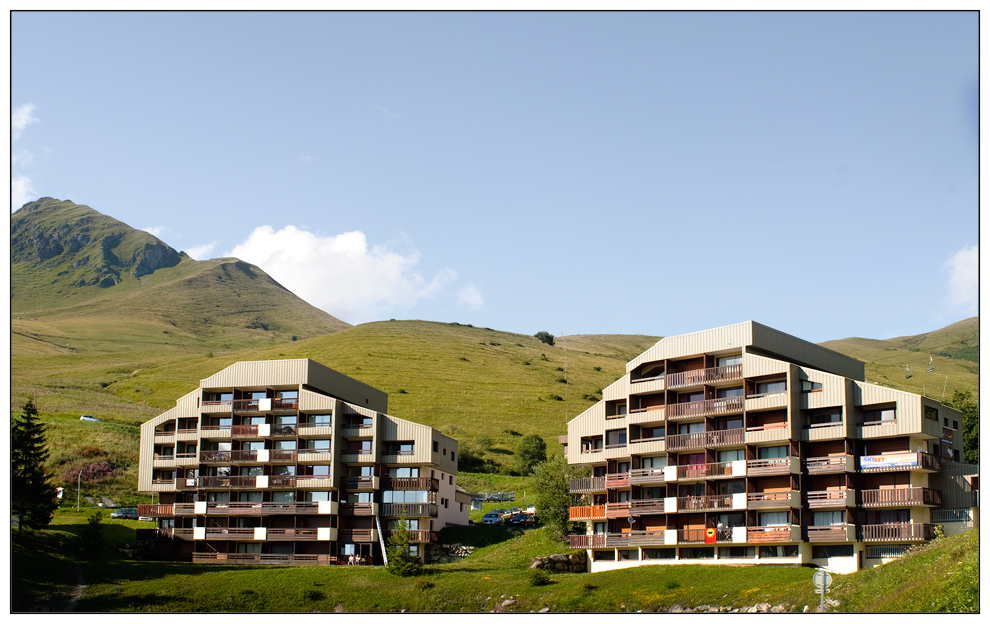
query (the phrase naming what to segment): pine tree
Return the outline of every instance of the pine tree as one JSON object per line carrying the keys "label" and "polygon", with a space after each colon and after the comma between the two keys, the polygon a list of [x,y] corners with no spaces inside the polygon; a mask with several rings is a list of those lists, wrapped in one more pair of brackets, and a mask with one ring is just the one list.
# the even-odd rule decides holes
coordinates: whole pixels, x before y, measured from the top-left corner
{"label": "pine tree", "polygon": [[397,522],[397,528],[391,532],[387,542],[387,550],[388,560],[387,569],[393,574],[400,576],[411,576],[418,575],[422,570],[422,564],[419,558],[410,553],[411,541],[411,536],[408,529],[408,522],[404,514]]}
{"label": "pine tree", "polygon": [[55,489],[50,483],[51,475],[45,471],[45,464],[50,454],[44,438],[46,426],[38,420],[38,412],[32,400],[28,399],[21,412],[12,419],[11,478],[11,502],[12,510],[19,515],[19,532],[26,526],[35,529],[45,528],[50,523],[58,504],[55,497]]}

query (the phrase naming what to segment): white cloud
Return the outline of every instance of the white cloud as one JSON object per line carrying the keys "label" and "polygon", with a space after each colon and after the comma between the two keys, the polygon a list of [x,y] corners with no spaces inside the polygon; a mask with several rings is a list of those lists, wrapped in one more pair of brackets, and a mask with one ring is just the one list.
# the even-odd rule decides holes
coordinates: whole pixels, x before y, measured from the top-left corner
{"label": "white cloud", "polygon": [[156,237],[160,238],[163,233],[168,229],[163,226],[150,226],[142,229],[142,230],[151,234]]}
{"label": "white cloud", "polygon": [[478,309],[483,305],[484,300],[480,291],[471,282],[465,286],[461,288],[458,297],[459,304],[464,305],[473,309]]}
{"label": "white cloud", "polygon": [[201,260],[210,258],[210,255],[217,243],[214,241],[209,243],[192,247],[186,250],[185,249],[186,254],[195,260]]}
{"label": "white cloud", "polygon": [[17,141],[28,125],[39,122],[39,120],[33,115],[36,105],[27,102],[11,112],[11,131],[12,141]]}
{"label": "white cloud", "polygon": [[357,324],[386,317],[397,311],[406,311],[420,300],[435,297],[458,278],[456,272],[449,268],[441,269],[430,280],[415,270],[420,258],[419,252],[413,250],[404,255],[383,246],[369,246],[365,234],[359,230],[332,236],[319,236],[291,225],[277,231],[269,226],[259,227],[229,254],[258,266],[287,288],[308,302],[347,322]]}
{"label": "white cloud", "polygon": [[385,118],[397,118],[399,115],[379,105],[374,105],[374,108],[384,114]]}
{"label": "white cloud", "polygon": [[978,311],[978,292],[979,254],[978,245],[964,247],[953,255],[943,264],[942,269],[948,272],[948,295],[946,303],[950,311],[975,315]]}
{"label": "white cloud", "polygon": [[12,211],[16,211],[29,201],[37,197],[30,179],[26,176],[19,174],[14,174],[11,179],[11,201]]}

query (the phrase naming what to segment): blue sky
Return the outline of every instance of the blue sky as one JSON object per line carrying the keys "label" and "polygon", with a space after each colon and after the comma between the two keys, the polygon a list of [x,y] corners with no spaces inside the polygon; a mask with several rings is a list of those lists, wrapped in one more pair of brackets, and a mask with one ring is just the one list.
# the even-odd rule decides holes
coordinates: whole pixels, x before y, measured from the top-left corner
{"label": "blue sky", "polygon": [[309,302],[352,324],[398,317],[465,323],[513,332],[678,334],[753,319],[814,342],[853,336],[883,338],[927,332],[977,314],[978,214],[978,14],[973,13],[56,13],[14,13],[11,18],[12,208],[42,196],[73,200],[152,234],[199,259],[233,255],[254,263]]}

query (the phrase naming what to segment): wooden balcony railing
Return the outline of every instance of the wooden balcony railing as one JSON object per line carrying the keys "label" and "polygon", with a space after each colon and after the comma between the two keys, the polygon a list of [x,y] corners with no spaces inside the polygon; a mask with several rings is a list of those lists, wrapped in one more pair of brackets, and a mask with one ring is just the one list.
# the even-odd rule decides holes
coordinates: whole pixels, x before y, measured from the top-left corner
{"label": "wooden balcony railing", "polygon": [[437,517],[438,513],[438,505],[431,503],[383,503],[381,506],[381,515],[387,517],[399,518],[403,516],[410,518]]}
{"label": "wooden balcony railing", "polygon": [[629,475],[628,471],[623,473],[606,474],[605,478],[606,488],[621,488],[629,486]]}
{"label": "wooden balcony railing", "polygon": [[205,533],[206,539],[223,540],[253,540],[255,533],[254,528],[235,528],[205,527]]}
{"label": "wooden balcony railing", "polygon": [[272,449],[270,452],[270,462],[293,462],[297,460],[298,456],[298,449]]}
{"label": "wooden balcony railing", "polygon": [[338,507],[340,515],[355,516],[371,516],[375,515],[374,503],[369,502],[361,503],[341,502]]}
{"label": "wooden balcony railing", "polygon": [[664,513],[664,499],[637,499],[629,501],[629,515],[633,516],[651,514],[659,514]]}
{"label": "wooden balcony railing", "polygon": [[294,424],[277,424],[273,425],[271,431],[273,436],[292,436],[296,435],[298,425],[293,423]]}
{"label": "wooden balcony railing", "polygon": [[629,471],[629,484],[634,485],[660,484],[665,482],[664,472],[664,468],[649,468],[647,469],[638,469]]}
{"label": "wooden balcony railing", "polygon": [[677,467],[677,481],[697,480],[710,478],[729,477],[733,476],[731,462],[717,462],[717,463],[685,465]]}
{"label": "wooden balcony railing", "polygon": [[174,517],[174,506],[170,504],[139,504],[137,507],[139,517],[165,518]]}
{"label": "wooden balcony railing", "polygon": [[268,475],[268,488],[294,488],[297,484],[297,477],[294,475]]}
{"label": "wooden balcony railing", "polygon": [[581,549],[608,548],[634,546],[655,546],[664,545],[664,529],[656,530],[631,531],[623,533],[604,533],[588,535],[569,535],[570,548]]}
{"label": "wooden balcony railing", "polygon": [[745,403],[744,396],[711,399],[666,405],[665,419],[673,421],[704,416],[715,416],[739,413],[743,411]]}
{"label": "wooden balcony railing", "polygon": [[705,496],[699,496],[677,497],[677,512],[692,511],[707,511],[732,510],[733,495],[707,495]]}
{"label": "wooden balcony railing", "polygon": [[582,493],[601,492],[606,489],[605,482],[605,477],[592,477],[588,478],[580,478],[570,479],[570,492],[575,493]]}
{"label": "wooden balcony railing", "polygon": [[[207,503],[207,514],[219,516],[226,515],[282,515],[286,514],[299,515],[318,514],[319,502],[236,502],[216,501]],[[177,503],[175,515],[195,515],[194,503]]]}
{"label": "wooden balcony railing", "polygon": [[241,399],[230,401],[204,401],[202,405],[231,405],[234,411],[241,412],[258,412],[262,401],[270,401],[271,411],[283,411],[296,410],[300,407],[298,398],[273,398],[271,399]]}
{"label": "wooden balcony railing", "polygon": [[374,489],[374,481],[375,477],[371,476],[356,476],[352,477],[344,477],[341,482],[341,488],[348,490],[370,490]]}
{"label": "wooden balcony railing", "polygon": [[792,461],[791,457],[783,457],[779,458],[750,460],[747,461],[747,475],[752,476],[783,475],[790,474],[791,465]]}
{"label": "wooden balcony railing", "polygon": [[805,460],[805,466],[810,475],[820,474],[841,473],[847,470],[849,455],[840,455],[838,456],[809,458]]}
{"label": "wooden balcony railing", "polygon": [[570,507],[569,512],[569,517],[570,521],[581,521],[602,520],[606,519],[606,505],[591,505],[587,506]]}
{"label": "wooden balcony railing", "polygon": [[631,378],[630,381],[631,384],[648,382],[661,380],[665,379],[665,373],[661,373],[655,376],[645,377]]}
{"label": "wooden balcony railing", "polygon": [[846,490],[809,491],[806,496],[809,508],[813,509],[822,508],[850,507],[855,499],[855,490]]}
{"label": "wooden balcony railing", "polygon": [[942,502],[941,491],[922,487],[859,490],[859,505],[863,507],[919,506],[940,506]]}
{"label": "wooden balcony railing", "polygon": [[668,451],[695,448],[713,447],[744,444],[745,438],[745,432],[743,428],[713,431],[706,431],[668,436],[666,446]]}
{"label": "wooden balcony railing", "polygon": [[236,462],[257,462],[257,450],[218,451],[214,450],[199,451],[199,462],[207,464],[224,464]]}
{"label": "wooden balcony railing", "polygon": [[259,425],[233,425],[231,428],[231,435],[234,437],[259,437]]}
{"label": "wooden balcony railing", "polygon": [[163,437],[172,436],[176,435],[176,431],[174,430],[156,430],[153,434],[157,437]]}
{"label": "wooden balcony railing", "polygon": [[705,543],[706,535],[706,528],[694,528],[690,529],[677,529],[677,540],[679,544],[688,543]]}
{"label": "wooden balcony railing", "polygon": [[269,541],[314,541],[318,540],[318,528],[288,528],[284,529],[272,528],[268,528],[266,539]]}
{"label": "wooden balcony railing", "polygon": [[208,552],[206,553],[193,553],[193,562],[200,563],[240,564],[255,565],[260,564],[279,565],[333,565],[338,563],[336,556],[323,554],[269,554],[247,553],[218,553]]}
{"label": "wooden balcony railing", "polygon": [[372,542],[376,541],[375,529],[338,529],[338,537],[340,541],[347,542],[352,542],[356,543],[361,542]]}
{"label": "wooden balcony railing", "polygon": [[805,529],[808,542],[841,542],[848,541],[849,537],[849,532],[848,525],[844,524],[835,525],[809,526]]}
{"label": "wooden balcony railing", "polygon": [[920,452],[914,453],[906,452],[893,454],[863,456],[859,458],[860,470],[865,473],[898,471],[907,470],[940,471],[940,459],[936,456],[928,453]]}
{"label": "wooden balcony railing", "polygon": [[747,494],[747,509],[778,509],[791,507],[791,501],[795,499],[793,491],[785,491],[781,492],[756,492]]}
{"label": "wooden balcony railing", "polygon": [[790,526],[768,526],[764,527],[747,527],[747,541],[750,543],[763,543],[786,542],[792,541],[792,532]]}
{"label": "wooden balcony railing", "polygon": [[386,477],[380,489],[393,490],[416,491],[438,491],[439,487],[439,480],[435,478],[425,477]]}
{"label": "wooden balcony railing", "polygon": [[205,489],[222,488],[256,488],[257,476],[207,476],[198,478],[198,486]]}
{"label": "wooden balcony railing", "polygon": [[[432,543],[438,541],[438,532],[434,531],[415,529],[411,529],[407,531],[412,543]],[[395,531],[387,531],[387,537],[390,537]]]}
{"label": "wooden balcony railing", "polygon": [[301,422],[296,425],[297,430],[301,433],[307,429],[328,427],[332,427],[332,421],[328,421],[326,422]]}
{"label": "wooden balcony railing", "polygon": [[918,523],[895,523],[887,524],[864,525],[859,527],[859,539],[864,542],[879,541],[919,541],[930,540],[934,538],[934,525]]}
{"label": "wooden balcony railing", "polygon": [[732,365],[695,370],[678,373],[667,374],[666,379],[666,388],[670,389],[687,386],[714,383],[725,381],[729,381],[742,378],[742,364],[734,364]]}
{"label": "wooden balcony railing", "polygon": [[606,503],[606,518],[627,518],[630,514],[630,504],[629,500],[624,502],[618,502]]}

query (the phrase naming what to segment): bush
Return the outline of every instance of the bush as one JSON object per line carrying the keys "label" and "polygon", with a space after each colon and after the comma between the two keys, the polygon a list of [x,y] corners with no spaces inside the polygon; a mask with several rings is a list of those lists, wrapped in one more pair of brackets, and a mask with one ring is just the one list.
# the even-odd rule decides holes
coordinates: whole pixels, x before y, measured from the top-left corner
{"label": "bush", "polygon": [[549,573],[545,570],[538,568],[531,570],[530,581],[531,586],[544,586],[552,583]]}
{"label": "bush", "polygon": [[523,475],[528,475],[532,473],[535,466],[546,460],[546,443],[539,435],[533,434],[527,434],[520,441],[516,451],[516,468],[519,473]]}
{"label": "bush", "polygon": [[82,530],[80,534],[80,550],[83,556],[87,558],[94,558],[99,552],[102,547],[104,540],[102,532],[103,528],[102,522],[103,516],[102,511],[98,511],[87,519],[87,525]]}
{"label": "bush", "polygon": [[533,336],[542,342],[550,346],[554,346],[554,336],[545,331],[541,331]]}
{"label": "bush", "polygon": [[481,434],[476,437],[475,441],[479,448],[484,451],[488,451],[493,446],[494,442],[490,435],[486,434]]}

